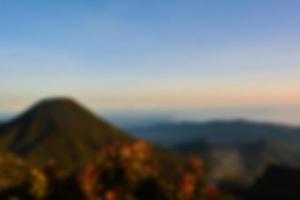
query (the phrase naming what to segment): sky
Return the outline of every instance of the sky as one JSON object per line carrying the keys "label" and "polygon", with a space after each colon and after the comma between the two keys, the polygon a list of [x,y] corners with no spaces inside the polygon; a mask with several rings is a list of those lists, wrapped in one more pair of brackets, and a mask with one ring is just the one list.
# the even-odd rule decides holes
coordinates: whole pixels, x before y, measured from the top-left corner
{"label": "sky", "polygon": [[245,1],[233,0],[90,0],[0,0],[0,112],[18,112],[40,99],[55,96],[71,96],[94,110],[116,111],[129,110],[166,110],[221,109],[226,110],[260,108],[270,108],[288,110],[300,109],[300,0],[251,0]]}

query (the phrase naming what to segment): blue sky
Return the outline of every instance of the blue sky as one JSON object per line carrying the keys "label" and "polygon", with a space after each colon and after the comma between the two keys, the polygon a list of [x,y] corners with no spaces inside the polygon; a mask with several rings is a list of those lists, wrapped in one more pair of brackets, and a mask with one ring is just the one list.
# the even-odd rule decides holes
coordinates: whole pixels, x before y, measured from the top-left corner
{"label": "blue sky", "polygon": [[0,0],[0,111],[19,111],[41,98],[55,96],[72,96],[95,110],[152,109],[156,110],[169,109],[218,108],[247,107],[299,107],[300,103],[300,2],[296,0],[251,0],[246,1],[236,0],[134,0],[97,0]]}

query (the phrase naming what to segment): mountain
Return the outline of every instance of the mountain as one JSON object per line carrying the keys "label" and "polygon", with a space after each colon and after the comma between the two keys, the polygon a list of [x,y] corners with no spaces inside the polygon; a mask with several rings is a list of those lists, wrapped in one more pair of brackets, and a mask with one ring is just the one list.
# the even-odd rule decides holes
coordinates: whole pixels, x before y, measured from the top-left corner
{"label": "mountain", "polygon": [[130,136],[101,119],[97,117],[91,112],[73,100],[65,98],[57,98],[44,100],[31,107],[28,111],[11,121],[0,126],[0,152],[11,152],[18,155],[33,165],[44,165],[49,159],[53,159],[65,169],[71,169],[80,165],[91,158],[92,155],[103,146],[116,142],[125,143],[133,140]]}

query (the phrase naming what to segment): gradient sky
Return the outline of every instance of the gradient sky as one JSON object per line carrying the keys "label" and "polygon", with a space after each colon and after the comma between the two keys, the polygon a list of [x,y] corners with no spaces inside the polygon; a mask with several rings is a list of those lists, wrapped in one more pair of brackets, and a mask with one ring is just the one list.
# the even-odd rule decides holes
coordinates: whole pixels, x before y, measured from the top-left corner
{"label": "gradient sky", "polygon": [[300,107],[300,0],[294,0],[123,0],[0,0],[0,111],[19,111],[41,98],[55,96],[71,96],[95,110],[155,109],[174,109],[252,107]]}

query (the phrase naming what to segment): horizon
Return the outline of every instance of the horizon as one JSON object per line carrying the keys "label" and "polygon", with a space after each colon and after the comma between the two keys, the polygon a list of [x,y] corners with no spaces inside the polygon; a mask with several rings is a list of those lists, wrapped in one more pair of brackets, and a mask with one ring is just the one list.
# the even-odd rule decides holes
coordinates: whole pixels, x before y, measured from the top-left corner
{"label": "horizon", "polygon": [[25,112],[32,107],[43,101],[64,99],[68,99],[75,102],[91,111],[99,117],[107,120],[113,124],[122,127],[141,125],[141,126],[145,125],[158,124],[168,122],[174,123],[181,122],[196,122],[221,121],[227,121],[227,122],[239,120],[252,122],[265,123],[294,126],[300,126],[300,107],[253,107],[211,108],[204,107],[192,108],[162,109],[157,110],[155,109],[129,109],[117,110],[93,109],[81,102],[80,102],[73,98],[63,97],[54,97],[50,98],[43,98],[28,105],[20,111],[14,112],[6,112],[0,111],[0,121],[5,122],[16,117]]}
{"label": "horizon", "polygon": [[[0,34],[0,93],[0,113],[19,113],[37,100],[51,96],[69,96],[77,100],[95,112],[140,112],[173,113],[171,117],[188,119],[201,118],[246,118],[295,124],[300,124],[300,92],[300,81],[298,77],[300,73],[300,49],[299,45],[300,23],[300,2],[293,0],[282,2],[275,2],[270,0],[245,2],[235,0],[229,2],[221,1],[217,3],[204,1],[133,1],[80,1],[38,1],[30,0],[25,2],[7,1],[0,1],[0,24],[3,29]],[[204,110],[206,114],[196,114],[192,110]]]}

